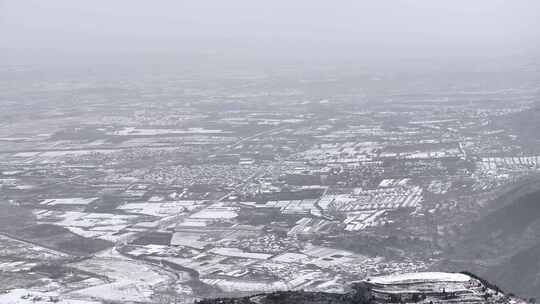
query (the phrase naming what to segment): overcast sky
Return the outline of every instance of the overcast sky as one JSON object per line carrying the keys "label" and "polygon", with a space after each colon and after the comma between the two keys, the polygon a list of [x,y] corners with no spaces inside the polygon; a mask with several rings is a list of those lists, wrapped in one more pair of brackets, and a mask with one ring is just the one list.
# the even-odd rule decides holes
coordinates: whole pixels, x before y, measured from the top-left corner
{"label": "overcast sky", "polygon": [[529,51],[540,43],[540,0],[534,0],[285,0],[145,0],[0,0],[0,53],[37,53],[58,52],[66,54],[93,54],[153,52],[244,52],[252,55],[285,54],[324,54],[330,56],[355,56],[383,54],[413,54],[417,56],[444,54],[454,55]]}

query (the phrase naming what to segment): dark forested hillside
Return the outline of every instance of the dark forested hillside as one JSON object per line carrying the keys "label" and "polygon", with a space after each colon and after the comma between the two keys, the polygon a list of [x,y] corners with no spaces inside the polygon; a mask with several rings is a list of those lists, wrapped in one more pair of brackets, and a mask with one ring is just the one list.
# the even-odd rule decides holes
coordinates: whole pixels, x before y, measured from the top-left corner
{"label": "dark forested hillside", "polygon": [[[471,223],[459,242],[455,247],[454,261],[445,266],[452,270],[461,269],[473,269],[505,290],[509,290],[523,296],[540,297],[540,184],[536,182],[525,187],[519,187],[500,197],[493,205],[499,206],[495,211],[489,212],[480,219]],[[535,191],[530,187],[534,185]]]}

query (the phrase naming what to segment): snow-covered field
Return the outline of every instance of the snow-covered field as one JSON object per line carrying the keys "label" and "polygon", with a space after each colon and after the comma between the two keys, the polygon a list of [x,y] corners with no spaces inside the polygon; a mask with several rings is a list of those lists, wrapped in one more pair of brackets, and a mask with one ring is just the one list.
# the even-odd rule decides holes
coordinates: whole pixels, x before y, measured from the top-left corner
{"label": "snow-covered field", "polygon": [[49,223],[52,221],[56,225],[64,227],[74,233],[84,237],[97,238],[114,241],[121,237],[116,233],[134,223],[140,217],[136,215],[124,215],[104,213],[89,213],[73,211],[69,211],[65,212],[61,211],[41,211],[34,212],[34,213],[39,221],[47,222]]}
{"label": "snow-covered field", "polygon": [[44,200],[39,204],[44,205],[52,206],[57,205],[87,205],[98,199],[99,198],[59,198],[55,199],[50,199]]}
{"label": "snow-covered field", "polygon": [[0,256],[7,257],[11,256],[29,259],[46,260],[52,260],[59,259],[67,257],[67,255],[63,253],[46,248],[33,244],[18,240],[13,239],[4,235],[0,235],[0,244],[3,244],[0,247]]}
{"label": "snow-covered field", "polygon": [[194,128],[182,129],[150,129],[130,127],[126,127],[119,130],[109,133],[109,135],[126,136],[153,136],[157,135],[178,134],[226,134],[231,132],[215,129]]}
{"label": "snow-covered field", "polygon": [[228,292],[270,292],[280,290],[287,290],[287,284],[279,281],[271,282],[242,281],[237,281],[221,279],[201,279],[201,281],[207,284],[219,287],[221,290]]}
{"label": "snow-covered field", "polygon": [[215,248],[209,251],[215,254],[226,256],[243,258],[258,259],[264,260],[268,259],[273,255],[269,254],[259,253],[247,252],[240,250],[242,249],[234,248],[227,248],[222,247],[218,248]]}
{"label": "snow-covered field", "polygon": [[272,259],[273,260],[278,262],[291,263],[301,262],[303,260],[307,260],[309,257],[307,255],[299,253],[290,252],[286,252],[277,256]]}
{"label": "snow-covered field", "polygon": [[60,296],[56,293],[52,292],[41,292],[33,291],[22,289],[14,289],[0,295],[0,303],[5,304],[49,304],[53,303],[58,304],[100,304],[103,302],[84,300],[79,300],[79,299],[62,296]]}
{"label": "snow-covered field", "polygon": [[238,208],[226,206],[224,203],[216,203],[212,205],[198,212],[197,212],[190,216],[191,218],[206,219],[230,219],[234,218],[238,216],[237,210]]}
{"label": "snow-covered field", "polygon": [[143,203],[128,203],[119,207],[118,209],[124,210],[129,212],[143,214],[160,217],[176,214],[183,212],[186,209],[175,202],[145,202]]}
{"label": "snow-covered field", "polygon": [[122,256],[113,249],[90,259],[71,264],[75,268],[105,276],[111,279],[113,282],[109,283],[82,289],[70,293],[71,295],[97,298],[112,301],[118,301],[149,302],[156,286],[169,280],[172,279],[172,275],[159,268],[137,261],[131,260]]}
{"label": "snow-covered field", "polygon": [[22,261],[8,262],[3,262],[0,258],[0,272],[12,272],[27,271],[39,264],[35,263]]}
{"label": "snow-covered field", "polygon": [[410,283],[433,282],[467,282],[471,280],[471,277],[467,275],[459,273],[430,272],[419,272],[417,273],[413,273],[399,274],[384,276],[373,277],[369,278],[370,282],[378,284],[401,284]]}
{"label": "snow-covered field", "polygon": [[174,246],[185,246],[194,248],[198,249],[202,249],[207,245],[211,243],[211,242],[204,241],[200,240],[200,235],[195,233],[179,232],[177,232],[173,234],[170,244]]}
{"label": "snow-covered field", "polygon": [[73,211],[61,212],[63,211],[50,211],[48,212],[43,212],[35,213],[39,220],[47,219],[48,220],[58,220],[55,224],[60,226],[90,228],[99,226],[106,227],[124,225],[130,223],[138,218],[138,216],[132,215],[124,215],[104,213],[89,213]]}
{"label": "snow-covered field", "polygon": [[365,260],[365,257],[348,251],[326,247],[313,245],[309,245],[301,252],[311,258],[309,259],[301,261],[304,263],[310,263],[318,266],[322,268],[345,267],[349,264],[359,264]]}

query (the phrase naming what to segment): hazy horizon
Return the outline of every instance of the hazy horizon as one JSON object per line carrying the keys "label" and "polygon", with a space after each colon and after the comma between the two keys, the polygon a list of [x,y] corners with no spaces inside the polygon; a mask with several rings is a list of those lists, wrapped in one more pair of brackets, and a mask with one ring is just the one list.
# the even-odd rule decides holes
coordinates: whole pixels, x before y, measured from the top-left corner
{"label": "hazy horizon", "polygon": [[166,1],[154,2],[125,0],[78,2],[64,0],[42,1],[24,1],[2,0],[0,4],[0,53],[4,63],[53,63],[85,61],[104,62],[158,58],[206,60],[238,61],[247,60],[291,61],[300,60],[311,62],[360,61],[402,59],[443,59],[515,57],[534,55],[540,44],[540,2],[527,0],[509,1],[498,0],[456,1],[399,0],[393,1],[291,1],[280,0],[268,2],[240,0],[226,1]]}

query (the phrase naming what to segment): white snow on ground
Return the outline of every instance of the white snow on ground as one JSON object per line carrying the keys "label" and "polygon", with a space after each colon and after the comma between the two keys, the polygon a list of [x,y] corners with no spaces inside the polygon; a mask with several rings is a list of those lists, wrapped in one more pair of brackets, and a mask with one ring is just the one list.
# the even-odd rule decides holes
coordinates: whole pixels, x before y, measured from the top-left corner
{"label": "white snow on ground", "polygon": [[400,274],[384,276],[373,277],[369,278],[370,282],[378,284],[395,284],[414,283],[430,281],[431,282],[467,282],[471,280],[471,277],[467,275],[459,273],[428,272],[420,272],[416,273],[412,273]]}
{"label": "white snow on ground", "polygon": [[234,281],[222,279],[201,279],[201,281],[207,284],[219,287],[221,290],[228,292],[271,292],[279,290],[288,290],[287,285],[283,282],[278,281],[272,282],[243,281]]}
{"label": "white snow on ground", "polygon": [[110,154],[115,153],[120,151],[121,150],[111,149],[89,149],[87,150],[66,150],[62,151],[62,150],[53,151],[39,152],[39,157],[42,158],[51,158],[69,156],[80,156],[90,154]]}
{"label": "white snow on ground", "polygon": [[205,227],[210,223],[213,221],[209,219],[195,219],[187,218],[182,222],[178,224],[177,225],[177,226],[182,227]]}
{"label": "white snow on ground", "polygon": [[115,249],[105,251],[98,255],[90,259],[71,264],[70,265],[78,269],[95,273],[109,277],[113,282],[77,290],[69,294],[76,296],[98,298],[110,301],[131,302],[150,302],[154,287],[172,278],[171,274],[158,267],[153,266],[121,256]]}
{"label": "white snow on ground", "polygon": [[203,249],[206,245],[210,244],[210,242],[200,240],[200,235],[193,233],[177,232],[173,234],[170,244],[174,246],[184,246],[191,247],[199,249]]}
{"label": "white snow on ground", "polygon": [[118,208],[119,209],[125,210],[130,212],[143,214],[161,217],[171,215],[177,214],[184,211],[184,207],[180,206],[175,202],[151,203],[146,202],[142,203],[130,203],[123,205]]}
{"label": "white snow on ground", "polygon": [[92,202],[98,199],[99,198],[61,198],[57,199],[48,199],[41,202],[39,203],[42,205],[47,205],[51,206],[56,205],[87,205]]}
{"label": "white snow on ground", "polygon": [[285,252],[287,253],[280,254],[280,255],[273,258],[274,261],[289,263],[298,262],[309,259],[307,255],[299,253],[289,252]]}
{"label": "white snow on ground", "polygon": [[234,218],[238,216],[237,212],[236,212],[238,208],[230,207],[226,206],[222,203],[216,203],[202,210],[191,215],[190,218],[207,219],[230,219]]}
{"label": "white snow on ground", "polygon": [[101,226],[117,226],[130,224],[140,217],[139,216],[133,215],[125,215],[102,213],[89,213],[73,211],[69,211],[65,212],[61,211],[48,211],[46,212],[34,212],[34,213],[39,221],[55,221],[55,224],[66,227],[69,226],[73,227],[90,228]]}
{"label": "white snow on ground", "polygon": [[0,293],[0,303],[5,304],[49,304],[53,303],[58,304],[99,304],[103,302],[101,302],[82,300],[64,298],[63,296],[60,296],[56,293],[46,292],[48,293],[31,291],[23,289],[14,289],[4,293]]}
{"label": "white snow on ground", "polygon": [[84,237],[93,238],[98,238],[106,240],[115,241],[125,237],[127,234],[118,235],[117,233],[140,218],[138,215],[124,215],[104,213],[89,213],[74,211],[38,211],[34,213],[39,222],[54,222],[56,225],[64,227],[74,233]]}
{"label": "white snow on ground", "polygon": [[42,152],[20,152],[15,154],[12,156],[17,157],[25,158],[29,157],[33,157],[37,155]]}
{"label": "white snow on ground", "polygon": [[13,256],[24,256],[30,259],[36,259],[41,261],[46,260],[52,260],[61,258],[65,258],[69,255],[63,253],[22,241],[13,239],[4,235],[0,235],[0,244],[3,244],[0,247],[0,257]]}
{"label": "white snow on ground", "polygon": [[217,129],[192,128],[184,129],[150,129],[130,127],[126,127],[107,134],[111,135],[124,136],[152,136],[156,135],[177,134],[212,134],[217,133],[226,134],[231,132]]}
{"label": "white snow on ground", "polygon": [[245,258],[259,259],[264,260],[269,258],[273,256],[271,254],[259,253],[247,252],[240,250],[242,249],[234,248],[230,248],[220,247],[218,248],[214,248],[209,251],[213,253],[224,256],[236,257]]}

